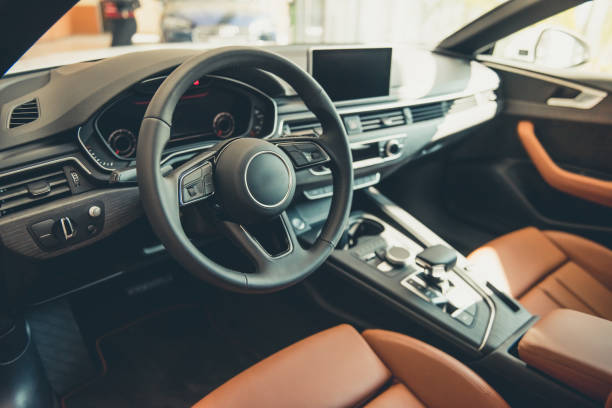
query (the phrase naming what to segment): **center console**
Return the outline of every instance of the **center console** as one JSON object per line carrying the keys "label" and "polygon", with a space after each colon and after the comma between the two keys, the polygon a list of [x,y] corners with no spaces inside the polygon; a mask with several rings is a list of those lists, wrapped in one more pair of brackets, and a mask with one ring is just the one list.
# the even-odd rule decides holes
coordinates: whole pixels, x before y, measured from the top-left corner
{"label": "center console", "polygon": [[[357,193],[354,200],[354,209],[342,239],[329,259],[328,265],[344,278],[375,298],[382,300],[381,304],[406,317],[410,325],[418,325],[460,353],[465,361],[487,380],[498,381],[505,387],[503,395],[514,406],[533,405],[537,406],[590,407],[601,406],[601,397],[612,384],[611,370],[612,360],[592,360],[593,356],[608,356],[610,349],[607,340],[611,334],[609,322],[590,317],[577,317],[577,324],[547,324],[546,317],[537,324],[538,316],[533,316],[516,301],[487,281],[481,281],[486,275],[472,270],[467,259],[426,226],[371,186]],[[299,203],[288,210],[288,215],[297,234],[305,243],[314,242],[329,210],[329,200],[324,199]],[[575,383],[575,372],[592,374],[605,363],[604,375],[598,370],[597,378],[603,385],[594,391]],[[556,333],[553,337],[564,347],[547,348],[543,353],[551,358],[540,365],[541,354],[541,331],[552,327]],[[593,344],[591,336],[573,333],[574,327],[585,327],[587,323],[597,328],[586,331],[602,333],[604,338]],[[565,346],[569,337],[575,340],[569,349]],[[584,362],[575,365],[576,355]],[[567,370],[568,363],[578,369]],[[563,367],[554,366],[560,360]]]}
{"label": "center console", "polygon": [[[485,282],[477,282],[472,278],[467,260],[447,243],[415,218],[392,202],[372,186],[361,192],[367,203],[362,211],[353,211],[343,238],[330,258],[329,265],[349,280],[374,294],[429,330],[449,340],[464,352],[477,356],[486,354],[497,348],[511,336],[532,324],[535,318],[517,303]],[[326,208],[313,208],[317,203],[306,202],[303,207],[298,206],[289,210],[289,217],[299,235],[306,241],[313,241],[325,219],[317,219],[318,214],[327,214]]]}

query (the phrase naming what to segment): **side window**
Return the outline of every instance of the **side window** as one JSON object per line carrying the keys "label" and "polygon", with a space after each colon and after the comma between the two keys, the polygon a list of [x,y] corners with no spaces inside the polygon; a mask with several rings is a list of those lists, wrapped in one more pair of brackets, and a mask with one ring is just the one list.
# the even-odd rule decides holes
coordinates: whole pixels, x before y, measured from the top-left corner
{"label": "side window", "polygon": [[564,69],[572,69],[595,73],[612,75],[612,0],[593,0],[558,14],[519,31],[497,42],[493,50],[493,56],[523,63],[533,64],[541,68]]}

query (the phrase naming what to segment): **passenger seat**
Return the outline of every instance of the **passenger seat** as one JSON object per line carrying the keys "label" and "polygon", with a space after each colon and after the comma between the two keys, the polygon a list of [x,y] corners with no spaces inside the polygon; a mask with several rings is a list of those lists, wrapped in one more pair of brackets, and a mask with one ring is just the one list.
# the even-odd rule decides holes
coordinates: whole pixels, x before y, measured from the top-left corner
{"label": "passenger seat", "polygon": [[556,231],[541,231],[533,227],[528,227],[507,234],[495,239],[471,253],[468,258],[476,274],[482,276],[498,288],[511,295],[533,314],[542,316],[553,310],[560,308],[571,309],[612,320],[612,250],[587,239],[568,233]]}

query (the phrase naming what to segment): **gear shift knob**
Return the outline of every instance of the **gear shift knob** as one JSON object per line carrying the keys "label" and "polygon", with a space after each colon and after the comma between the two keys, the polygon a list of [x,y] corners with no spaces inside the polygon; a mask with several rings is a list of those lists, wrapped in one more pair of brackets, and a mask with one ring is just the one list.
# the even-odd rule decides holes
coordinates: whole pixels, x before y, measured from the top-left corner
{"label": "gear shift knob", "polygon": [[443,245],[435,245],[424,250],[417,255],[415,260],[417,265],[421,266],[429,277],[442,281],[445,280],[445,274],[447,271],[455,266],[457,260],[457,256],[455,251]]}

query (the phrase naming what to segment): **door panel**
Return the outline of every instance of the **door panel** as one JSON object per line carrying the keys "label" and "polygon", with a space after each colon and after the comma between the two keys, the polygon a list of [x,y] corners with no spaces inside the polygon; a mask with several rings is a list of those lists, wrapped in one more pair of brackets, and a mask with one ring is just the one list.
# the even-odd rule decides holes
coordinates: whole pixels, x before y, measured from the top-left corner
{"label": "door panel", "polygon": [[[455,149],[447,160],[445,186],[449,196],[448,208],[453,214],[494,234],[500,234],[529,225],[545,229],[563,230],[587,237],[612,248],[612,206],[612,196],[609,191],[595,199],[583,191],[592,192],[592,185],[612,187],[612,98],[608,94],[592,109],[574,109],[548,105],[547,100],[552,97],[573,98],[580,87],[540,76],[536,78],[521,71],[499,71],[502,80],[502,94],[504,109],[499,117]],[[517,126],[520,121],[532,121],[537,140],[559,174],[573,176],[574,189],[560,188],[560,184],[543,178],[519,138]]]}

